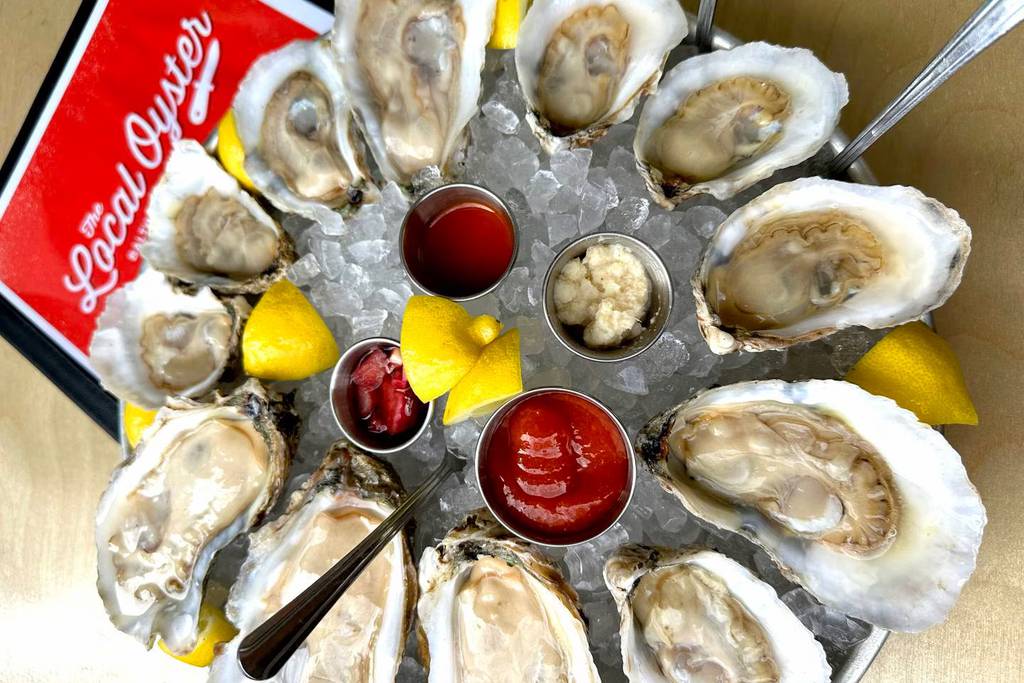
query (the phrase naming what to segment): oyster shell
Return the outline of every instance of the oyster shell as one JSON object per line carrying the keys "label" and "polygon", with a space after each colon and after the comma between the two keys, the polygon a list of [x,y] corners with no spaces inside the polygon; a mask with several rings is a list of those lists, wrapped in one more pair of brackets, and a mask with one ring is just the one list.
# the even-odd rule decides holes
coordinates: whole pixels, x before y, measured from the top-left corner
{"label": "oyster shell", "polygon": [[740,349],[750,351],[783,348],[796,343],[814,340],[846,327],[861,326],[876,329],[906,323],[943,304],[959,284],[970,248],[971,231],[955,211],[907,186],[877,187],[816,178],[805,178],[775,186],[729,216],[711,238],[692,283],[699,326],[712,351],[721,354]]}
{"label": "oyster shell", "polygon": [[384,177],[408,188],[418,171],[433,166],[448,175],[450,162],[465,147],[465,127],[477,112],[486,47],[493,23],[495,3],[466,0],[337,0],[332,45],[357,109],[364,136]]}
{"label": "oyster shell", "polygon": [[[251,535],[248,555],[230,595],[225,612],[241,633],[222,648],[212,666],[210,680],[219,683],[247,680],[237,665],[237,648],[243,638],[296,596],[345,555],[400,504],[405,492],[391,465],[339,441],[331,446],[320,466],[291,498],[287,511]],[[394,681],[402,656],[416,601],[416,579],[410,553],[410,535],[400,535],[373,561],[273,679],[285,683],[344,681]]]}
{"label": "oyster shell", "polygon": [[839,122],[840,112],[849,99],[844,75],[832,72],[808,50],[756,42],[689,58],[668,72],[655,93],[644,104],[633,145],[637,164],[654,200],[669,210],[688,197],[707,192],[719,199],[728,198],[779,170],[810,158],[826,143]]}
{"label": "oyster shell", "polygon": [[449,681],[600,681],[589,649],[585,626],[576,594],[551,561],[504,530],[485,509],[471,513],[462,524],[451,530],[438,546],[425,549],[419,565],[420,598],[418,606],[421,654],[428,667],[430,682]]}
{"label": "oyster shell", "polygon": [[240,534],[257,524],[274,503],[282,487],[290,461],[297,419],[288,402],[269,392],[256,380],[251,380],[226,397],[217,396],[208,405],[184,399],[169,399],[131,456],[114,470],[111,480],[100,501],[96,521],[98,591],[114,626],[150,647],[158,636],[168,648],[181,654],[192,650],[196,644],[197,622],[207,571],[216,553]]}
{"label": "oyster shell", "polygon": [[147,211],[147,238],[140,250],[149,265],[168,276],[189,284],[207,286],[222,293],[245,293],[260,292],[282,277],[295,256],[291,240],[277,224],[195,140],[181,140],[174,143],[162,177],[151,193]]}
{"label": "oyster shell", "polygon": [[709,390],[651,420],[637,437],[637,452],[665,489],[676,496],[691,513],[718,527],[739,533],[762,546],[790,579],[799,582],[822,603],[891,631],[920,631],[943,621],[973,571],[987,514],[957,454],[941,435],[893,402],[841,381],[812,380],[803,382],[761,381],[740,383]]}
{"label": "oyster shell", "polygon": [[262,56],[253,63],[239,87],[232,106],[238,134],[245,152],[245,170],[259,191],[280,210],[295,213],[327,225],[338,226],[342,219],[338,212],[373,198],[376,193],[365,165],[362,145],[355,132],[350,97],[325,40],[302,41],[297,40]]}
{"label": "oyster shell", "polygon": [[655,88],[669,52],[686,36],[688,29],[685,15],[678,0],[537,0],[530,7],[521,25],[515,56],[518,77],[527,106],[527,121],[546,152],[553,153],[561,148],[586,146],[604,135],[609,127],[631,117],[640,96]]}
{"label": "oyster shell", "polygon": [[240,297],[229,302],[219,301],[207,287],[201,288],[193,295],[176,291],[157,270],[146,270],[136,279],[107,297],[104,312],[97,318],[97,327],[90,344],[90,360],[104,387],[123,400],[152,409],[159,408],[169,396],[198,397],[212,390],[237,349],[241,326],[250,308]]}
{"label": "oyster shell", "polygon": [[620,613],[620,635],[624,671],[632,682],[711,680],[736,681],[774,681],[780,683],[826,683],[832,674],[822,647],[791,611],[779,599],[772,587],[723,554],[703,549],[675,549],[629,545],[619,548],[606,562],[604,576]]}

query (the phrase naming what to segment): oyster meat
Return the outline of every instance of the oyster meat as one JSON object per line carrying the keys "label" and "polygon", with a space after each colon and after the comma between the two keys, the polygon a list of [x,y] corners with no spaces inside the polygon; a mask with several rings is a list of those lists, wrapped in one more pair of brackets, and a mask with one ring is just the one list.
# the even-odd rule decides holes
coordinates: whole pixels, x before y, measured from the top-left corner
{"label": "oyster meat", "polygon": [[292,42],[277,50],[264,55],[254,62],[240,85],[232,106],[238,133],[245,152],[245,169],[258,190],[280,210],[295,213],[327,225],[340,226],[341,218],[338,212],[373,198],[376,194],[364,161],[362,144],[355,131],[350,97],[325,40]]}
{"label": "oyster meat", "polygon": [[188,284],[208,286],[221,293],[240,293],[260,292],[282,277],[295,256],[291,240],[277,224],[195,140],[175,141],[161,179],[151,192],[147,212],[147,237],[140,250],[148,265],[170,277]]}
{"label": "oyster meat", "polygon": [[250,309],[242,298],[223,303],[205,286],[192,295],[176,291],[157,270],[145,270],[136,280],[108,296],[90,344],[90,360],[104,387],[123,400],[152,409],[159,408],[169,396],[198,397],[212,390],[237,349],[241,326]]}
{"label": "oyster meat", "polygon": [[909,322],[944,303],[959,284],[970,248],[971,231],[955,211],[907,186],[877,187],[816,178],[805,178],[775,186],[729,216],[711,238],[693,280],[697,322],[712,351],[721,354],[740,349],[750,351],[783,348],[796,343],[815,340],[845,327],[860,326],[877,329]]}
{"label": "oyster meat", "polygon": [[518,77],[528,109],[527,120],[546,151],[552,153],[562,148],[585,146],[604,135],[609,127],[631,117],[639,97],[656,87],[669,52],[686,36],[688,29],[685,15],[679,2],[673,0],[537,0],[530,7],[521,25],[515,56]]}
{"label": "oyster meat", "polygon": [[750,43],[727,50],[720,50],[686,59],[668,72],[655,93],[645,102],[638,124],[634,146],[637,165],[654,200],[669,210],[688,197],[704,192],[723,200],[730,197],[779,170],[810,158],[826,143],[839,122],[840,112],[849,99],[844,75],[832,72],[807,49],[785,48],[765,43]]}
{"label": "oyster meat", "polygon": [[425,549],[419,567],[420,598],[418,606],[421,652],[428,666],[430,683],[455,680],[517,683],[528,680],[538,682],[596,682],[600,680],[588,647],[587,635],[576,594],[551,561],[504,530],[486,510],[472,512],[463,523],[448,534],[437,547]]}
{"label": "oyster meat", "polygon": [[[248,555],[228,600],[226,614],[241,633],[223,648],[212,665],[210,680],[219,683],[246,681],[235,659],[241,640],[328,570],[392,512],[405,495],[396,473],[387,463],[339,441],[330,448],[321,465],[292,497],[286,513],[251,534]],[[408,534],[398,536],[377,556],[272,680],[283,683],[376,682],[394,681],[402,656],[416,601],[416,577],[411,558]]]}
{"label": "oyster meat", "polygon": [[828,683],[831,672],[822,646],[777,596],[774,589],[733,560],[717,552],[700,549],[675,549],[629,545],[619,548],[605,563],[605,580],[619,610],[623,668],[631,682],[752,681],[779,683]]}
{"label": "oyster meat", "polygon": [[113,624],[150,647],[158,636],[171,651],[184,654],[194,648],[206,574],[216,553],[240,534],[255,526],[274,503],[281,490],[291,458],[296,419],[287,402],[266,391],[257,380],[251,380],[229,395],[204,404],[184,399],[170,399],[131,456],[116,468],[99,504],[96,525],[98,590]]}
{"label": "oyster meat", "polygon": [[738,383],[709,390],[651,420],[637,438],[637,453],[667,491],[675,495],[692,514],[721,528],[736,532],[761,545],[789,579],[799,582],[822,603],[886,629],[918,632],[944,620],[974,568],[986,518],[985,509],[957,454],[941,435],[889,399],[873,395],[847,382],[819,380],[790,383],[775,380]]}
{"label": "oyster meat", "polygon": [[472,0],[337,0],[332,45],[357,109],[364,136],[384,177],[408,188],[419,170],[434,166],[447,176],[452,159],[462,151],[466,141],[465,127],[477,112],[486,47],[494,21],[495,3]]}

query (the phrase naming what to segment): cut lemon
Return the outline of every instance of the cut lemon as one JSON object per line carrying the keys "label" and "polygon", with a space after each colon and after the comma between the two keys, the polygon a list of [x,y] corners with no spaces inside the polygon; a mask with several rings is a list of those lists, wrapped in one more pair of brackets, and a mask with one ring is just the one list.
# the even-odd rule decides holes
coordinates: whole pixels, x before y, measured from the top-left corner
{"label": "cut lemon", "polygon": [[948,424],[978,424],[978,418],[976,410],[969,396],[959,362],[951,346],[923,322],[913,322],[895,328],[885,336],[860,359],[848,373],[845,379],[860,386],[869,392],[891,398],[901,406],[915,413],[921,421],[931,425]]}
{"label": "cut lemon", "polygon": [[484,348],[478,360],[469,373],[458,382],[449,394],[442,422],[448,425],[489,414],[507,400],[523,391],[520,355],[520,339],[518,329],[513,329],[498,338]]}
{"label": "cut lemon", "polygon": [[255,190],[254,184],[245,171],[244,164],[245,155],[242,143],[238,135],[233,112],[229,109],[218,125],[217,153],[223,167],[245,187],[250,190]]}
{"label": "cut lemon", "polygon": [[222,611],[215,607],[203,604],[200,609],[198,620],[198,633],[196,646],[192,651],[185,654],[177,654],[171,651],[161,639],[158,643],[161,650],[182,662],[198,667],[208,667],[212,662],[216,653],[215,649],[218,644],[230,641],[238,634],[238,630],[227,619]]}
{"label": "cut lemon", "polygon": [[456,385],[475,365],[488,338],[493,339],[501,325],[491,316],[472,317],[461,305],[440,297],[416,295],[409,299],[403,316],[400,345],[406,377],[413,391],[420,400],[428,402],[442,395]]}
{"label": "cut lemon", "polygon": [[520,24],[525,14],[529,4],[529,0],[497,0],[493,29],[488,47],[495,49],[512,49],[516,47]]}
{"label": "cut lemon", "polygon": [[287,280],[279,280],[266,291],[253,309],[243,331],[242,340],[243,367],[247,375],[268,380],[300,380],[332,367],[337,361],[340,355],[335,339],[317,311],[296,286]]}
{"label": "cut lemon", "polygon": [[142,434],[153,422],[158,411],[154,410],[149,410],[133,404],[126,402],[124,406],[124,410],[122,418],[125,436],[129,444],[132,448],[136,447],[141,439]]}

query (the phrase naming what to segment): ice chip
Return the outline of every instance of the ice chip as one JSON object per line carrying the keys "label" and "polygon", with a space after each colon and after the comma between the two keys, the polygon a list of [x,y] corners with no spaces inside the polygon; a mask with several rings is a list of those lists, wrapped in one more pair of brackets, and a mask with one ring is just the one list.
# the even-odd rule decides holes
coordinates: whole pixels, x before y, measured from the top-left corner
{"label": "ice chip", "polygon": [[314,254],[308,253],[297,260],[291,265],[288,271],[288,278],[297,286],[301,287],[310,284],[321,272],[321,268]]}
{"label": "ice chip", "polygon": [[587,181],[580,196],[580,208],[579,229],[582,234],[588,234],[596,231],[603,225],[609,209],[613,206],[608,195],[605,190]]}
{"label": "ice chip", "polygon": [[388,316],[388,312],[380,309],[364,310],[350,317],[353,337],[357,340],[372,337],[380,336],[384,324]]}
{"label": "ice chip", "polygon": [[628,365],[618,370],[612,375],[607,378],[607,383],[612,387],[623,392],[634,395],[646,395],[648,392],[648,387],[644,371],[638,365]]}
{"label": "ice chip", "polygon": [[316,243],[317,257],[321,270],[328,279],[337,279],[342,272],[345,265],[345,261],[342,252],[342,246],[338,241],[332,240],[321,240]]}
{"label": "ice chip", "polygon": [[483,105],[481,111],[486,121],[494,130],[507,135],[514,134],[519,126],[520,120],[518,115],[508,107],[499,101],[495,100],[490,100]]}
{"label": "ice chip", "polygon": [[671,214],[658,214],[650,218],[641,228],[638,233],[638,236],[654,249],[659,250],[666,245],[676,232],[676,228]]}
{"label": "ice chip", "polygon": [[576,192],[580,192],[586,179],[592,156],[591,149],[579,149],[561,150],[552,155],[550,161],[550,168],[560,183],[571,188]]}
{"label": "ice chip", "polygon": [[525,356],[532,356],[540,354],[545,350],[548,336],[550,332],[543,320],[536,317],[518,316],[515,320],[515,326],[520,332],[520,353]]}
{"label": "ice chip", "polygon": [[538,214],[547,211],[549,202],[555,195],[561,185],[550,170],[538,170],[531,179],[525,191],[525,195],[531,210]]}
{"label": "ice chip", "polygon": [[566,240],[574,237],[578,232],[576,216],[564,214],[552,214],[547,217],[548,241],[550,245],[555,246]]}
{"label": "ice chip", "polygon": [[342,316],[351,317],[362,311],[363,303],[361,297],[350,287],[335,282],[327,281],[316,285],[311,292],[312,302],[321,314],[329,316]]}
{"label": "ice chip", "polygon": [[695,206],[685,211],[681,217],[685,225],[696,234],[704,238],[709,238],[726,218],[726,214],[716,207],[710,206]]}
{"label": "ice chip", "polygon": [[474,452],[480,432],[480,427],[474,420],[466,420],[445,428],[444,433],[445,442],[448,448],[459,452],[465,455],[468,455]]}
{"label": "ice chip", "polygon": [[347,252],[352,261],[362,266],[373,266],[382,263],[386,258],[392,249],[392,245],[388,241],[381,239],[375,239],[356,242],[348,246]]}
{"label": "ice chip", "polygon": [[610,213],[606,222],[608,228],[615,231],[630,233],[637,231],[647,219],[650,211],[650,201],[645,197],[634,196],[622,199],[616,209]]}
{"label": "ice chip", "polygon": [[533,272],[538,275],[545,273],[548,267],[554,259],[555,254],[549,246],[540,240],[536,240],[532,243],[530,253],[533,266]]}

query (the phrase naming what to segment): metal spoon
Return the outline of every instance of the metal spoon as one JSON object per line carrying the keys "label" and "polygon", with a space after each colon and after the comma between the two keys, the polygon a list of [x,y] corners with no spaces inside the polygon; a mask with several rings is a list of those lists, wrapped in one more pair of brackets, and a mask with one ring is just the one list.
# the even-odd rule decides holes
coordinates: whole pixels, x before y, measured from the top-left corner
{"label": "metal spoon", "polygon": [[840,175],[878,139],[932,92],[963,66],[1024,20],[1024,0],[987,0],[972,15],[914,80],[830,162],[827,168],[827,175]]}
{"label": "metal spoon", "polygon": [[405,526],[422,503],[427,500],[448,476],[461,470],[466,460],[453,451],[447,450],[441,463],[391,514],[344,557],[299,595],[242,640],[238,650],[238,663],[243,673],[250,679],[265,680],[274,676],[283,666],[338,600],[371,562]]}
{"label": "metal spoon", "polygon": [[703,52],[708,52],[712,51],[714,29],[713,26],[713,21],[716,9],[717,0],[700,0],[694,37],[694,44]]}

